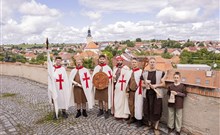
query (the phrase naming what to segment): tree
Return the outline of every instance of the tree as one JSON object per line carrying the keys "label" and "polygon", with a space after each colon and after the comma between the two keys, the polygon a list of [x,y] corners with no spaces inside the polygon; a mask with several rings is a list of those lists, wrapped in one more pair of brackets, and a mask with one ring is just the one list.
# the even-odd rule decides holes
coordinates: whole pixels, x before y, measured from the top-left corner
{"label": "tree", "polygon": [[125,42],[127,45],[127,47],[134,47],[134,43],[129,40],[126,40]]}
{"label": "tree", "polygon": [[195,46],[193,42],[191,41],[188,42],[188,41],[182,46],[185,47],[190,47],[190,46],[194,47]]}
{"label": "tree", "polygon": [[169,59],[173,57],[174,56],[169,53],[167,51],[166,53],[162,53],[162,55],[161,56],[166,59]]}
{"label": "tree", "polygon": [[93,58],[89,58],[87,59],[83,59],[83,66],[89,69],[94,69],[95,65],[94,60],[93,62]]}
{"label": "tree", "polygon": [[203,42],[200,42],[198,46],[200,47],[204,47],[205,46]]}
{"label": "tree", "polygon": [[136,38],[136,42],[142,42],[141,38]]}

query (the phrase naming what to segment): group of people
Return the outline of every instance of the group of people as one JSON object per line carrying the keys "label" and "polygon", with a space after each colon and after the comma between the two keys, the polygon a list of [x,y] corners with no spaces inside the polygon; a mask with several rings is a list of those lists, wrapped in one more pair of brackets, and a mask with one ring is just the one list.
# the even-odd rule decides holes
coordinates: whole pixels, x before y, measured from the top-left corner
{"label": "group of people", "polygon": [[[65,118],[69,117],[66,111],[70,106],[77,106],[77,112],[75,118],[82,116],[87,117],[87,108],[92,109],[97,99],[99,108],[97,113],[97,117],[104,116],[105,119],[109,118],[111,114],[117,119],[127,120],[127,124],[136,123],[138,128],[144,124],[157,130],[158,128],[159,121],[162,115],[162,111],[164,91],[166,73],[162,71],[156,70],[156,59],[153,57],[149,58],[148,64],[149,68],[148,70],[143,70],[139,68],[139,63],[138,59],[134,58],[131,61],[131,69],[123,63],[124,59],[120,56],[116,56],[117,64],[112,70],[106,63],[106,55],[99,55],[98,64],[94,69],[92,75],[87,68],[83,67],[83,60],[81,59],[76,60],[76,68],[72,70],[68,78],[65,68],[61,66],[61,57],[56,57],[54,66],[53,67],[53,74],[56,92],[57,92],[56,100],[58,109],[62,109],[62,116]],[[182,116],[183,100],[186,95],[186,91],[184,85],[180,83],[181,76],[179,72],[174,73],[174,83],[168,87],[168,91],[167,93],[169,97],[168,104],[168,128],[170,133],[175,128],[178,134],[180,133],[182,121]],[[100,88],[96,85],[94,85],[94,76],[100,72],[104,73],[107,78],[108,81],[104,88]],[[95,78],[102,83],[106,78]],[[49,93],[53,103],[52,93]],[[53,118],[57,118],[55,114]]]}

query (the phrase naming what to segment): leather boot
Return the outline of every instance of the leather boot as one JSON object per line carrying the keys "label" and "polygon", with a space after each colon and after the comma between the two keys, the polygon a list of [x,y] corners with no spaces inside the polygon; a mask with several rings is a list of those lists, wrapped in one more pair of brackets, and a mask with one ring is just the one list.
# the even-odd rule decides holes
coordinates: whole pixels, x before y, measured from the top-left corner
{"label": "leather boot", "polygon": [[81,110],[79,109],[78,108],[77,113],[75,117],[76,118],[80,117],[81,115]]}
{"label": "leather boot", "polygon": [[68,118],[68,113],[67,115],[66,111],[62,111],[62,114],[63,118]]}
{"label": "leather boot", "polygon": [[103,109],[99,109],[99,114],[98,112],[97,117],[101,116],[102,114],[103,116]]}
{"label": "leather boot", "polygon": [[84,117],[87,117],[88,116],[85,108],[84,110],[83,108],[83,112],[82,113]]}

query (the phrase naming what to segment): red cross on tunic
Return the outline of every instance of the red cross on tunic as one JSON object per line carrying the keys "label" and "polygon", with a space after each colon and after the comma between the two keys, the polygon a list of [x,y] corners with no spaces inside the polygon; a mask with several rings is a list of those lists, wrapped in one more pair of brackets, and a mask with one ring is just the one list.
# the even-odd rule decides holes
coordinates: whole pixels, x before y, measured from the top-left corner
{"label": "red cross on tunic", "polygon": [[56,79],[56,82],[59,82],[59,89],[62,90],[62,82],[64,82],[64,80],[62,78],[62,74],[59,74],[59,79]]}
{"label": "red cross on tunic", "polygon": [[90,81],[90,77],[87,76],[87,73],[84,73],[84,77],[86,78],[83,78],[83,81],[86,81],[86,88],[89,88],[88,81],[89,79]]}
{"label": "red cross on tunic", "polygon": [[108,71],[109,75],[109,79],[112,79],[112,76],[111,71]]}
{"label": "red cross on tunic", "polygon": [[124,75],[122,75],[122,79],[118,81],[121,83],[121,92],[123,89],[123,85],[124,87],[123,83],[126,83],[126,80],[124,80]]}

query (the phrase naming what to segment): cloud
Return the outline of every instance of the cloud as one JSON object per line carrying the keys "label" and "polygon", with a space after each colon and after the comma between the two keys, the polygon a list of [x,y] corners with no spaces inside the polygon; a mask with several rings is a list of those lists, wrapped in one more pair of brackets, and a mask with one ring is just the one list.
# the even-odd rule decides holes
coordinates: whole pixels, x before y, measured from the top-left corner
{"label": "cloud", "polygon": [[157,14],[157,18],[159,18],[166,22],[193,22],[198,21],[199,17],[198,19],[198,14],[200,10],[200,8],[197,8],[193,10],[178,10],[173,7],[167,7],[163,9]]}
{"label": "cloud", "polygon": [[88,11],[82,11],[82,15],[87,16],[91,19],[94,20],[99,20],[102,16],[100,12]]}
{"label": "cloud", "polygon": [[62,14],[57,10],[55,9],[51,9],[49,8],[45,5],[38,3],[34,0],[29,1],[31,2],[25,2],[19,7],[19,11],[23,14],[33,15],[48,16],[58,16]]}
{"label": "cloud", "polygon": [[163,0],[148,1],[146,0],[110,0],[109,1],[105,0],[80,0],[81,5],[82,5],[90,9],[96,10],[104,12],[113,11],[121,11],[131,13],[149,12],[153,9],[153,10],[158,8],[163,7],[167,4],[167,1]]}
{"label": "cloud", "polygon": [[[2,12],[3,14],[3,18],[1,22],[2,30],[2,43],[4,44],[37,43],[43,43],[48,36],[51,42],[56,43],[67,43],[86,42],[87,31],[89,25],[91,29],[95,41],[103,41],[128,40],[126,39],[134,40],[139,37],[143,39],[165,39],[170,38],[176,40],[182,40],[186,39],[197,40],[219,40],[219,17],[214,15],[218,14],[218,4],[216,4],[216,0],[204,1],[198,1],[190,0],[186,1],[176,0],[161,0],[153,1],[139,0],[135,1],[127,0],[114,0],[110,1],[96,0],[91,1],[87,0],[80,0],[80,4],[84,6],[79,10],[83,13],[72,12],[75,14],[70,17],[70,10],[67,14],[33,0],[29,1],[25,0],[8,0],[3,2]],[[130,13],[128,17],[137,17],[134,15],[141,13],[142,16],[145,13],[152,13],[148,19],[143,18],[131,19],[126,16],[120,17],[122,18],[114,22],[108,23],[103,23],[101,19],[102,19],[107,11],[111,16],[118,15],[123,12]],[[76,27],[72,23],[63,21],[61,17],[77,18],[81,21],[79,15],[88,16],[92,21],[84,22],[82,23],[88,26]]]}

